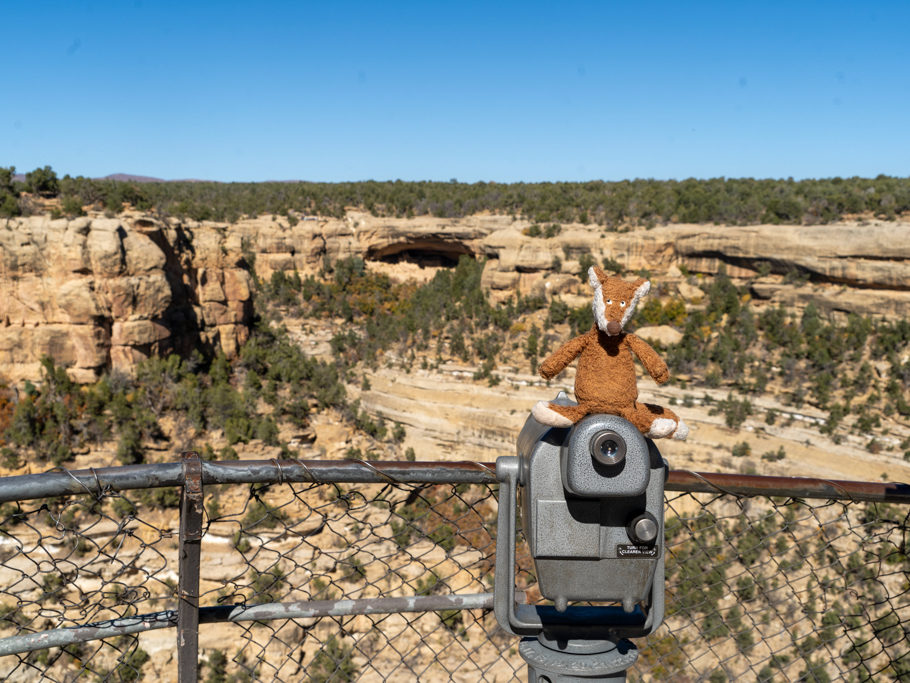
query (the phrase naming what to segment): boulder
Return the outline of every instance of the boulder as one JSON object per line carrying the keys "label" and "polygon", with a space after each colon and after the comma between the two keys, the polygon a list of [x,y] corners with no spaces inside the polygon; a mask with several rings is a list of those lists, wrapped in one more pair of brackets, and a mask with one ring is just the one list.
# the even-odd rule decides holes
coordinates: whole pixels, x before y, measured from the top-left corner
{"label": "boulder", "polygon": [[137,347],[157,344],[171,336],[171,330],[165,325],[159,322],[148,320],[138,320],[134,321],[118,321],[113,324],[111,336],[111,344],[121,346],[133,346]]}
{"label": "boulder", "polygon": [[685,281],[677,283],[677,290],[682,298],[689,302],[698,303],[704,298],[705,292],[696,286],[692,285]]}
{"label": "boulder", "polygon": [[676,345],[682,340],[683,336],[681,332],[670,326],[666,325],[660,325],[658,326],[648,326],[640,328],[634,331],[637,336],[650,343],[665,347]]}
{"label": "boulder", "polygon": [[103,313],[94,293],[91,281],[87,278],[79,278],[66,281],[57,288],[55,299],[57,306],[72,323],[88,324]]}

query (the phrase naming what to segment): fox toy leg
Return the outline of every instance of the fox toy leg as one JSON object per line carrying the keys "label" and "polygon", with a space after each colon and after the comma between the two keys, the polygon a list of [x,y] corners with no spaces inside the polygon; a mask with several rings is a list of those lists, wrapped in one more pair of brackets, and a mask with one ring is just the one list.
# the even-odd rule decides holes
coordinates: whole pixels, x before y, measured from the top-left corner
{"label": "fox toy leg", "polygon": [[542,424],[557,427],[570,427],[590,412],[586,406],[580,405],[565,406],[543,401],[539,401],[532,409],[532,414],[535,419]]}
{"label": "fox toy leg", "polygon": [[643,434],[649,438],[658,438],[671,437],[678,440],[684,440],[688,434],[688,426],[672,411],[661,406],[636,402],[633,406],[619,410],[607,409],[596,404],[585,403],[569,406],[560,405],[540,400],[532,409],[532,416],[542,424],[555,427],[570,427],[588,414],[597,413],[617,414],[630,422]]}
{"label": "fox toy leg", "polygon": [[673,411],[657,405],[636,402],[633,406],[621,412],[621,416],[630,421],[648,438],[658,438],[671,437],[678,440],[684,440],[688,434],[688,427]]}

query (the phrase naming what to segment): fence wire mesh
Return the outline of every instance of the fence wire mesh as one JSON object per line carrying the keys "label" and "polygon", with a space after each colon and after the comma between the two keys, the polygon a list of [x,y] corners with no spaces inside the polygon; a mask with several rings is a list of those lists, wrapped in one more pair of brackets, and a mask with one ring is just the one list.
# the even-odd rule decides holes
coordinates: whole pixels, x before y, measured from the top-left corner
{"label": "fence wire mesh", "polygon": [[[666,552],[668,616],[658,631],[637,643],[642,652],[629,680],[719,681],[910,680],[910,590],[906,542],[910,507],[892,504],[674,492],[667,492]],[[488,484],[407,484],[278,483],[206,486],[200,600],[202,608],[269,603],[302,604],[408,596],[474,595],[491,593],[495,558],[496,486]],[[179,488],[164,488],[82,495],[5,504],[0,509],[0,638],[152,614],[157,625],[174,624],[177,601]],[[525,667],[517,652],[517,639],[500,631],[487,604],[471,609],[286,617],[278,610],[255,621],[202,623],[199,632],[202,681],[525,680]],[[0,657],[0,676],[9,681],[176,680],[175,630],[150,630]],[[518,584],[528,601],[537,601],[532,564],[519,541]]]}
{"label": "fence wire mesh", "polygon": [[[123,495],[77,496],[0,505],[0,635],[7,636],[109,621],[175,607],[177,576],[176,509],[161,508],[178,500],[177,490],[140,491],[129,498]],[[42,649],[2,659],[0,674],[7,680],[75,680],[85,675],[86,679],[137,681],[149,670],[149,653],[133,634],[98,641],[70,644],[63,648]]]}

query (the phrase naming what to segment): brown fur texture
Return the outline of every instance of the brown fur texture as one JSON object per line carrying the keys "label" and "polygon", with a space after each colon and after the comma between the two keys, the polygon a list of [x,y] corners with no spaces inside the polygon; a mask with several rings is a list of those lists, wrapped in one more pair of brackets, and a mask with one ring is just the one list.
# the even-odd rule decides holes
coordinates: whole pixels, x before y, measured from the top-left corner
{"label": "brown fur texture", "polygon": [[658,384],[663,384],[670,377],[667,366],[654,349],[646,342],[633,334],[623,332],[622,327],[630,318],[638,302],[648,291],[650,285],[643,277],[631,283],[616,277],[609,277],[596,266],[588,272],[593,289],[595,323],[589,331],[567,342],[540,364],[540,375],[549,380],[564,370],[575,358],[579,358],[575,382],[575,396],[578,406],[566,406],[541,402],[534,407],[533,414],[541,423],[564,427],[573,424],[586,415],[594,413],[615,414],[627,419],[644,434],[652,438],[671,436],[684,440],[689,430],[676,414],[660,406],[638,402],[637,380],[633,357],[637,356],[647,371]]}

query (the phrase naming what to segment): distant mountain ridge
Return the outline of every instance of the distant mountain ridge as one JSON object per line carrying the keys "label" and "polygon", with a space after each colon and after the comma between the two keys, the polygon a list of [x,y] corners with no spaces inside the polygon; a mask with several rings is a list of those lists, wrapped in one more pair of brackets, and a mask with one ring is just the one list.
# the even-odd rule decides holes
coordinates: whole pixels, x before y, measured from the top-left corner
{"label": "distant mountain ridge", "polygon": [[137,182],[141,183],[146,182],[167,182],[166,180],[154,177],[121,173],[114,173],[97,179],[104,180],[110,180],[128,182]]}
{"label": "distant mountain ridge", "polygon": [[[107,180],[123,182],[148,183],[187,182],[211,182],[206,180],[196,179],[185,179],[167,180],[155,177],[122,173],[115,173],[100,177],[92,178],[95,180]],[[12,178],[14,182],[25,182],[26,175],[22,173],[15,173]]]}
{"label": "distant mountain ridge", "polygon": [[[103,178],[95,178],[98,180],[109,180],[125,182],[151,183],[186,182],[196,183],[197,182],[226,182],[224,181],[214,181],[202,179],[176,179],[168,180],[152,177],[119,173],[104,176]],[[306,182],[300,180],[266,180],[261,183],[291,183]]]}
{"label": "distant mountain ridge", "polygon": [[201,179],[173,179],[169,180],[153,177],[121,173],[115,173],[99,178],[94,178],[97,180],[108,180],[124,182],[149,183],[187,182],[214,182]]}

